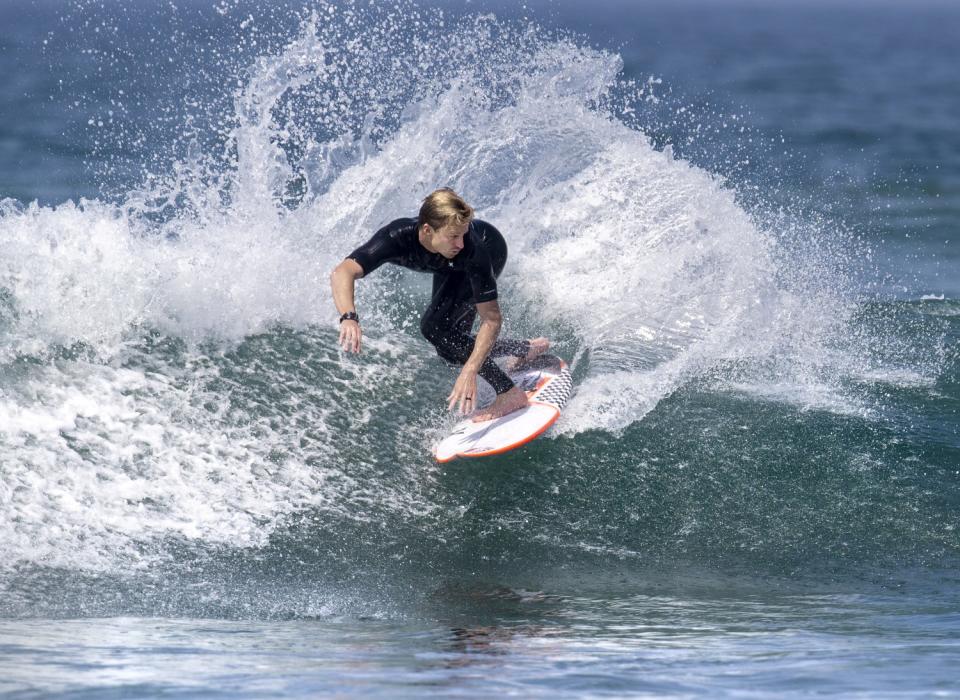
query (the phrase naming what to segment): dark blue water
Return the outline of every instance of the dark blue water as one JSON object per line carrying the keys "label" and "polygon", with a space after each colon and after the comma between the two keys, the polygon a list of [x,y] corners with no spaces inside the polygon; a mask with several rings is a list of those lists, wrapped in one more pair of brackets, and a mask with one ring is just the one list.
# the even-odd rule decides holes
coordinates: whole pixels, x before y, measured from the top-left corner
{"label": "dark blue water", "polygon": [[[191,2],[144,7],[111,2],[34,2],[0,7],[0,585],[0,692],[12,696],[453,696],[928,695],[960,693],[957,640],[960,467],[960,139],[952,117],[960,111],[960,10],[949,4],[569,3],[363,4]],[[360,359],[340,355],[327,277],[345,252],[439,185],[452,185],[506,233],[512,255],[500,283],[508,334],[548,336],[573,366],[576,391],[554,431],[521,450],[480,463],[434,464],[429,447],[453,421],[442,409],[453,376],[417,334],[428,281],[386,269],[359,284],[367,347]]]}

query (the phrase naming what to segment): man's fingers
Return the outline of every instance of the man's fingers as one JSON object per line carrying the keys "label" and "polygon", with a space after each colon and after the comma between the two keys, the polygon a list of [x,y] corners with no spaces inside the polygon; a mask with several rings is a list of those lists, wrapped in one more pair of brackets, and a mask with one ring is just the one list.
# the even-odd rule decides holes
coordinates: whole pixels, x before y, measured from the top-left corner
{"label": "man's fingers", "polygon": [[448,397],[448,410],[454,410],[455,406],[460,413],[466,413],[468,412],[467,408],[468,404],[472,404],[473,399],[465,395],[464,391],[458,391],[454,390]]}
{"label": "man's fingers", "polygon": [[347,352],[359,353],[361,349],[361,333],[358,328],[343,327],[340,332],[339,343],[343,350]]}
{"label": "man's fingers", "polygon": [[461,398],[459,410],[461,414],[465,414],[469,413],[473,410],[474,406],[474,398],[470,396],[465,395]]}
{"label": "man's fingers", "polygon": [[459,413],[464,414],[472,412],[475,408],[476,380],[466,375],[461,375],[456,382],[447,398],[448,402],[448,410],[452,411],[455,407]]}

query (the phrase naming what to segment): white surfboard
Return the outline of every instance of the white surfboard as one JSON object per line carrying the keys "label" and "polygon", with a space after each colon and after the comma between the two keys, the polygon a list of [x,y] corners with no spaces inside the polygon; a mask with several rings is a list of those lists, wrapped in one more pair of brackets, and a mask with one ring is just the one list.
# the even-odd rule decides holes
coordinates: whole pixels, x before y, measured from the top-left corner
{"label": "white surfboard", "polygon": [[[527,407],[491,421],[475,422],[468,420],[459,423],[449,435],[434,447],[434,454],[437,461],[443,463],[461,457],[485,457],[504,453],[526,444],[546,431],[557,419],[572,390],[572,378],[565,362],[560,358],[550,355],[542,355],[530,362],[523,364],[508,372],[515,384],[526,392],[530,403]],[[481,409],[492,403],[493,396],[491,391],[479,392]]]}

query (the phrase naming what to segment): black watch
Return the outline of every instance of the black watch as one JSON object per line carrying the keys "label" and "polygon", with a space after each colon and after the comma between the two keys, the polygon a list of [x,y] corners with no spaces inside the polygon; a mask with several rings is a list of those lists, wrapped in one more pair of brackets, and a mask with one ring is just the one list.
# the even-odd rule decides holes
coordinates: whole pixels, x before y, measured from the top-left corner
{"label": "black watch", "polygon": [[355,321],[359,323],[359,317],[355,311],[351,311],[345,313],[340,316],[339,322],[341,323],[346,320],[350,320]]}

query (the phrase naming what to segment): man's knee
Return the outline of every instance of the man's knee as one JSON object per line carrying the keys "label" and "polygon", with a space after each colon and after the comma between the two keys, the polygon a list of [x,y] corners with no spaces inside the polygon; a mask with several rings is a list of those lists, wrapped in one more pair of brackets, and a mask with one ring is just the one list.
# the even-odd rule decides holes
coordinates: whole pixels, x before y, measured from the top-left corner
{"label": "man's knee", "polygon": [[420,327],[421,334],[427,341],[436,346],[442,334],[438,323],[434,315],[427,313],[421,318]]}
{"label": "man's knee", "polygon": [[463,364],[473,349],[472,337],[462,335],[445,323],[431,322],[430,318],[423,318],[421,322],[421,332],[425,339],[432,345],[439,356],[449,362],[456,364]]}
{"label": "man's knee", "polygon": [[442,358],[450,362],[455,362],[457,359],[452,356],[453,354],[447,346],[449,345],[447,334],[450,331],[434,321],[437,320],[426,316],[421,321],[420,331],[423,336],[434,348],[437,354]]}

